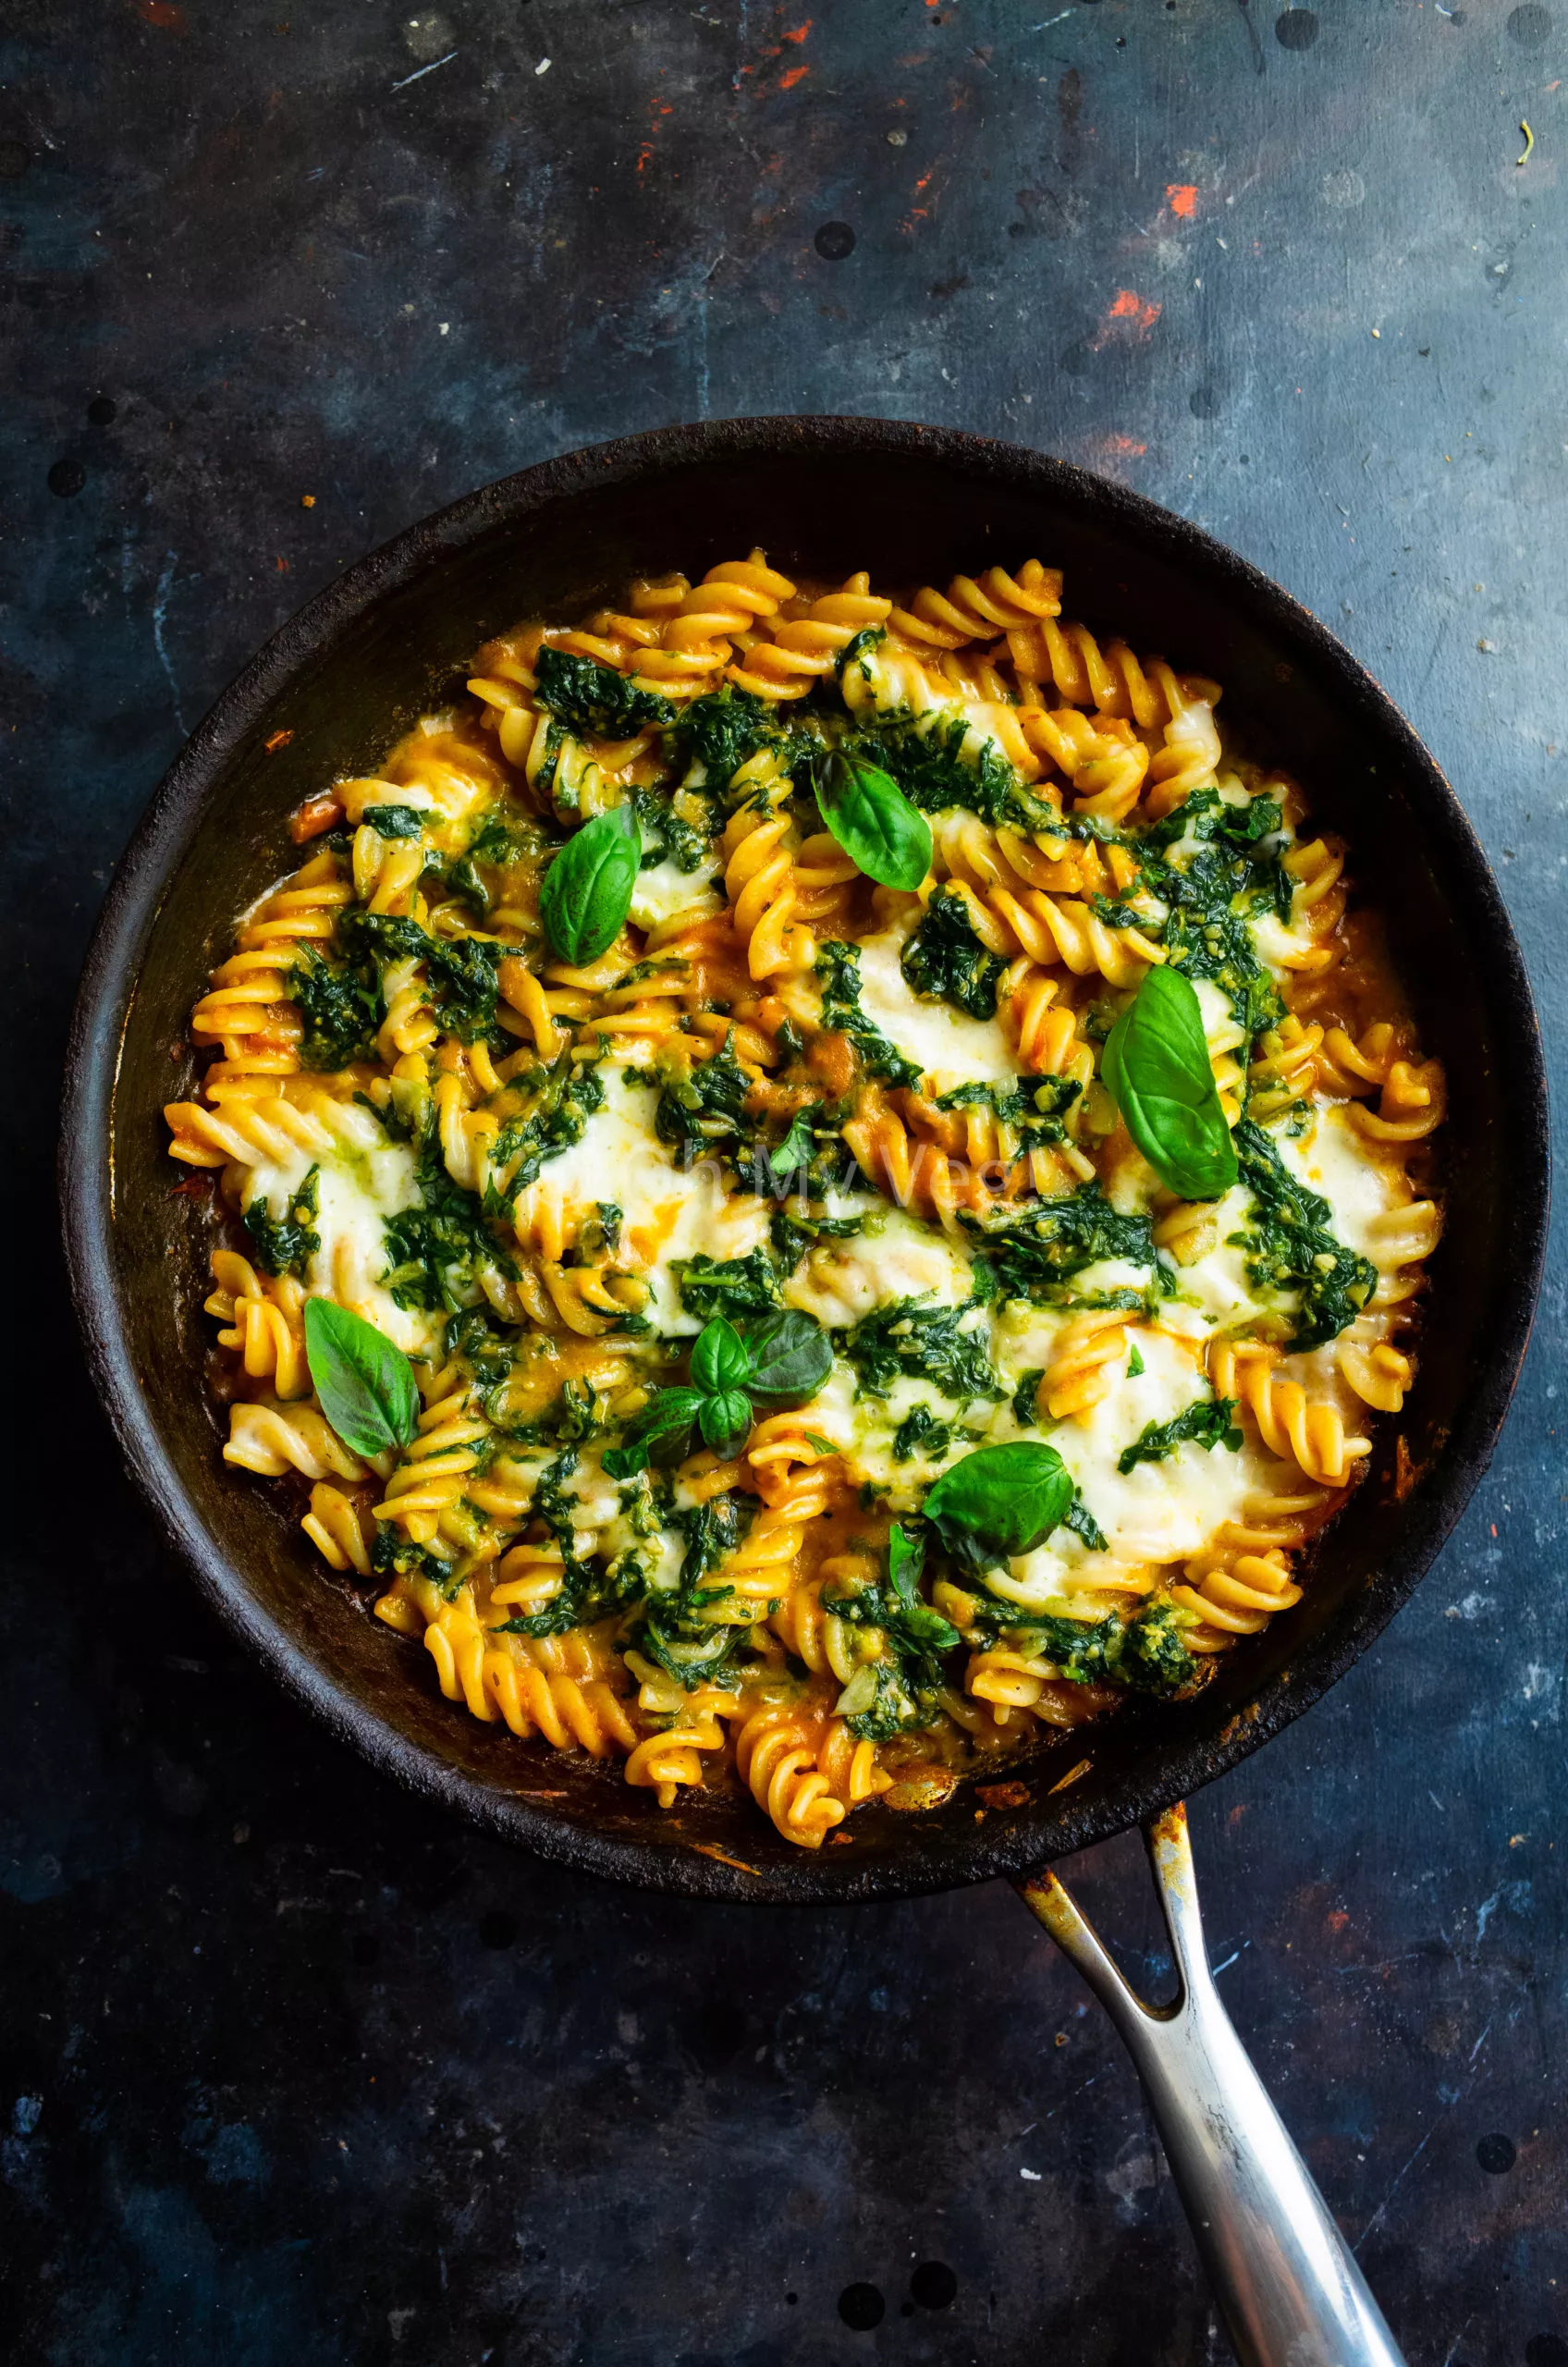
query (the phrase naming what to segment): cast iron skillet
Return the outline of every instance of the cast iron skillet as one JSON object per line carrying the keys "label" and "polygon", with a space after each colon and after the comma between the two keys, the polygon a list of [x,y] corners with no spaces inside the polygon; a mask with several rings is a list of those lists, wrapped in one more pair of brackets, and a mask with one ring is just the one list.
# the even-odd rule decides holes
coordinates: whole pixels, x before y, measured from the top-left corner
{"label": "cast iron skillet", "polygon": [[[602,1874],[659,1889],[753,1901],[847,1901],[906,1895],[1023,1871],[1154,1815],[1233,1765],[1314,1701],[1376,1637],[1423,1575],[1488,1464],[1514,1384],[1538,1287],[1547,1209],[1546,1097],[1537,1024],[1517,944],[1478,844],[1452,791],[1400,713],[1347,652],[1286,593],[1193,526],[1123,489],[1024,449],[899,422],[808,417],[674,427],[573,454],[487,486],[373,553],[288,624],[216,703],[162,784],[118,870],[92,948],[75,1019],[66,1097],[62,1171],[68,1257],[91,1366],[130,1465],[167,1535],[219,1612],[280,1681],[377,1765],[503,1837]],[[1027,1798],[976,1821],[969,1784],[931,1813],[860,1809],[839,1844],[809,1854],[782,1842],[746,1794],[713,1791],[663,1815],[610,1766],[520,1743],[440,1699],[424,1652],[391,1635],[315,1561],[283,1491],[229,1471],[202,1375],[212,1326],[202,1314],[212,1220],[205,1196],[174,1196],[160,1106],[191,1090],[196,1069],[181,1048],[193,996],[229,942],[234,914],[294,861],[283,817],[335,775],[370,770],[396,734],[460,679],[478,643],[530,613],[579,614],[638,571],[701,571],[757,544],[783,568],[913,583],[1036,555],[1066,569],[1068,614],[1225,683],[1225,715],[1305,782],[1318,816],[1352,838],[1355,876],[1385,912],[1427,1048],[1445,1061],[1452,1089],[1447,1235],[1436,1257],[1419,1378],[1393,1434],[1380,1437],[1372,1474],[1322,1542],[1302,1602],[1223,1662],[1207,1691],[1177,1707],[1133,1702],[1088,1737],[1067,1738],[1019,1772]],[[1083,1757],[1090,1769],[1060,1794],[1051,1788]]]}

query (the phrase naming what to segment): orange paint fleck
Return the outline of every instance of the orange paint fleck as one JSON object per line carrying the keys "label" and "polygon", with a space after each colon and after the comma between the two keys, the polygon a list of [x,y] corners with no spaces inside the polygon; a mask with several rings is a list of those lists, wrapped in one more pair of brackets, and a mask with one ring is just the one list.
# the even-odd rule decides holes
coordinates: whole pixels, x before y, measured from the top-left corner
{"label": "orange paint fleck", "polygon": [[1196,209],[1198,192],[1195,185],[1167,185],[1166,197],[1172,212],[1180,218],[1184,220],[1192,217]]}
{"label": "orange paint fleck", "polygon": [[790,43],[799,44],[805,41],[812,28],[812,20],[808,19],[798,26],[785,31],[782,38]]}
{"label": "orange paint fleck", "polygon": [[1096,337],[1090,342],[1090,350],[1098,351],[1114,337],[1125,335],[1137,338],[1146,337],[1160,315],[1162,308],[1158,302],[1145,300],[1128,288],[1118,290],[1107,310]]}
{"label": "orange paint fleck", "polygon": [[787,71],[779,79],[779,88],[783,91],[789,91],[808,76],[811,70],[807,65],[801,65]]}
{"label": "orange paint fleck", "polygon": [[654,153],[652,143],[644,141],[640,148],[636,164],[636,169],[639,176],[643,173]]}
{"label": "orange paint fleck", "polygon": [[156,28],[182,33],[188,30],[184,12],[170,0],[137,0],[138,13],[144,22]]}
{"label": "orange paint fleck", "polygon": [[276,561],[277,571],[286,573],[289,571],[288,563],[286,558],[277,554]]}
{"label": "orange paint fleck", "polygon": [[1329,1913],[1327,1919],[1329,1929],[1337,1934],[1348,1927],[1350,1920],[1348,1912],[1341,1910],[1334,1910]]}

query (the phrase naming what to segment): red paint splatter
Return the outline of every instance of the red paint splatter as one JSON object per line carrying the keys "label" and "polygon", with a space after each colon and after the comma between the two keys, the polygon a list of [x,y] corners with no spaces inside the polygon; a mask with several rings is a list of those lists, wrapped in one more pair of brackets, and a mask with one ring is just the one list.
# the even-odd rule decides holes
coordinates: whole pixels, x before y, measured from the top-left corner
{"label": "red paint splatter", "polygon": [[808,19],[798,26],[788,30],[783,34],[784,41],[796,44],[803,43],[812,29],[812,20]]}
{"label": "red paint splatter", "polygon": [[1337,1934],[1348,1927],[1350,1920],[1348,1912],[1341,1910],[1333,1910],[1329,1914],[1327,1920],[1329,1929]]}
{"label": "red paint splatter", "polygon": [[1097,351],[1114,338],[1124,337],[1138,340],[1147,337],[1163,309],[1158,303],[1142,299],[1133,289],[1121,288],[1114,296],[1090,345],[1090,350]]}
{"label": "red paint splatter", "polygon": [[137,0],[137,11],[144,22],[155,28],[183,33],[188,30],[186,18],[182,10],[169,0]]}
{"label": "red paint splatter", "polygon": [[276,566],[277,571],[286,573],[289,571],[288,563],[286,558],[281,555],[276,555]]}
{"label": "red paint splatter", "polygon": [[635,169],[640,176],[643,173],[654,153],[652,142],[645,141],[640,146]]}
{"label": "red paint splatter", "polygon": [[1196,186],[1188,184],[1178,185],[1172,184],[1166,187],[1166,197],[1172,212],[1182,220],[1190,219],[1195,212],[1198,193]]}
{"label": "red paint splatter", "polygon": [[785,72],[779,79],[778,88],[782,91],[789,91],[810,74],[811,68],[804,64]]}

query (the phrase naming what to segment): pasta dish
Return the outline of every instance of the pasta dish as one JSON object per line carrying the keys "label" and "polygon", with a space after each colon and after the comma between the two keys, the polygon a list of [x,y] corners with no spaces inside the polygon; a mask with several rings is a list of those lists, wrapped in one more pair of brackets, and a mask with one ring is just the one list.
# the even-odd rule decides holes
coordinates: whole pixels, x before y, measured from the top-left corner
{"label": "pasta dish", "polygon": [[421,1640],[444,1695],[480,1719],[608,1761],[666,1809],[694,1787],[740,1781],[788,1841],[817,1848],[864,1802],[916,1808],[1053,1738],[1072,1781],[1072,1734],[1137,1692],[1182,1699],[1303,1591],[1303,1551],[1368,1468],[1376,1417],[1397,1415],[1414,1373],[1413,1320],[1440,1221],[1428,1166],[1445,1100],[1335,835],[1314,828],[1301,787],[1227,739],[1218,685],[1063,619],[1061,576],[1037,560],[910,592],[792,582],[758,551],[704,576],[643,579],[579,624],[531,621],[481,649],[465,691],[419,722],[368,775],[325,785],[291,816],[294,866],[249,909],[190,1020],[200,1083],[166,1110],[174,1156],[214,1185],[211,1296],[227,1464],[293,1491],[311,1545],[398,1636]]}

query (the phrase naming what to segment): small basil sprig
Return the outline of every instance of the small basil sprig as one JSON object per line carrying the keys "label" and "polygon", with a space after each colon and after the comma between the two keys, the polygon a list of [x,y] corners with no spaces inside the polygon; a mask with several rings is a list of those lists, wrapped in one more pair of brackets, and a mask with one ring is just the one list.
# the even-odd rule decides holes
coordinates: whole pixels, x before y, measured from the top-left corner
{"label": "small basil sprig", "polygon": [[652,1465],[665,1468],[681,1461],[690,1451],[693,1428],[717,1453],[735,1453],[752,1425],[753,1401],[778,1403],[809,1399],[821,1386],[832,1366],[832,1350],[827,1336],[813,1318],[796,1310],[778,1310],[741,1331],[723,1317],[715,1317],[698,1335],[691,1353],[691,1386],[659,1389],[628,1429],[621,1445],[605,1452],[602,1466],[611,1478],[627,1479]]}
{"label": "small basil sprig", "polygon": [[822,1104],[816,1103],[796,1113],[785,1136],[769,1156],[769,1167],[776,1176],[788,1175],[808,1166],[815,1153],[815,1142],[811,1121],[822,1115]]}
{"label": "small basil sprig", "polygon": [[1033,1551],[1064,1520],[1072,1506],[1075,1484],[1058,1452],[1044,1443],[1022,1441],[977,1449],[942,1474],[925,1500],[924,1514],[957,1562],[980,1574],[1001,1560]]}
{"label": "small basil sprig", "polygon": [[307,1358],[312,1380],[329,1424],[347,1446],[363,1455],[376,1455],[408,1444],[414,1436],[421,1404],[409,1358],[368,1321],[326,1298],[315,1296],[306,1302],[304,1326]]}
{"label": "small basil sprig", "polygon": [[554,859],[545,874],[540,896],[540,915],[552,950],[565,961],[577,967],[596,960],[614,942],[627,917],[641,863],[641,834],[634,811],[629,802],[602,813],[582,827]]}
{"label": "small basil sprig", "polygon": [[841,750],[831,750],[813,760],[812,780],[820,811],[830,832],[864,875],[885,887],[910,891],[917,889],[932,867],[933,843],[929,824],[886,771]]}
{"label": "small basil sprig", "polygon": [[1219,1198],[1237,1182],[1239,1165],[1213,1075],[1198,997],[1189,977],[1168,963],[1149,969],[1133,1001],[1114,1024],[1105,1046],[1101,1077],[1120,1110],[1133,1141],[1168,1188],[1193,1201]]}

